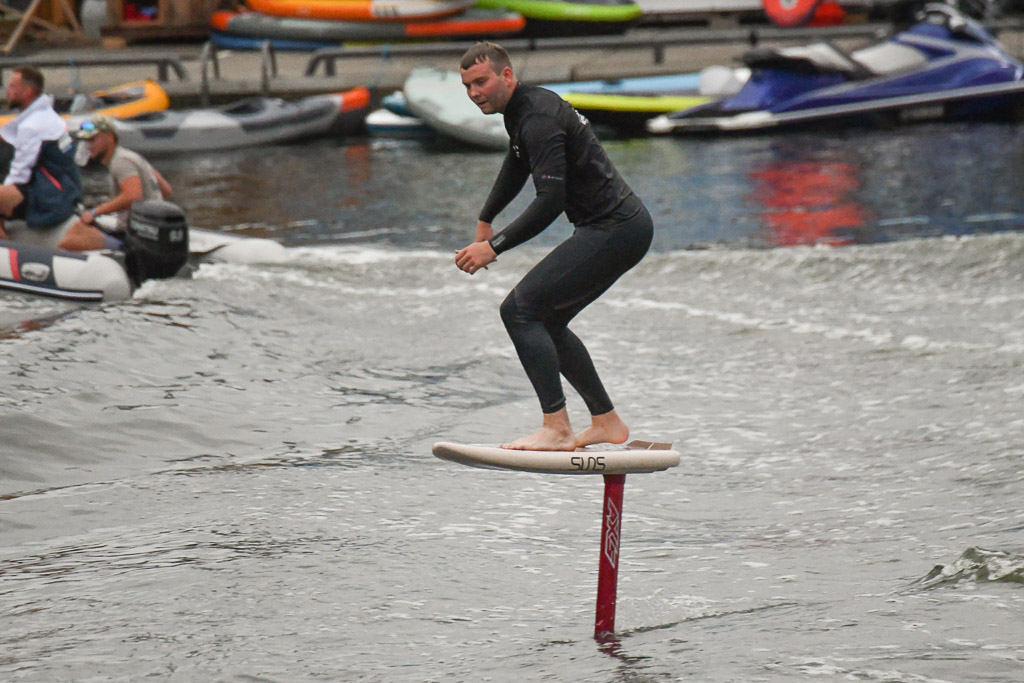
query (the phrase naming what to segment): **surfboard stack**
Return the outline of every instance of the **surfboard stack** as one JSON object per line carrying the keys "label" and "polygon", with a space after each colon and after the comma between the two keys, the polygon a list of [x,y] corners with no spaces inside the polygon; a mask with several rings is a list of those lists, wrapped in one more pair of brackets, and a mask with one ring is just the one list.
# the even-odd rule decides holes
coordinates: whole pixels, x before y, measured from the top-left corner
{"label": "surfboard stack", "polygon": [[213,14],[211,39],[218,46],[237,49],[257,49],[268,39],[276,49],[309,50],[336,46],[349,42],[387,42],[436,39],[440,40],[498,38],[521,32],[527,23],[520,13],[507,9],[474,7],[476,0],[248,0],[248,10],[240,12],[223,11]]}

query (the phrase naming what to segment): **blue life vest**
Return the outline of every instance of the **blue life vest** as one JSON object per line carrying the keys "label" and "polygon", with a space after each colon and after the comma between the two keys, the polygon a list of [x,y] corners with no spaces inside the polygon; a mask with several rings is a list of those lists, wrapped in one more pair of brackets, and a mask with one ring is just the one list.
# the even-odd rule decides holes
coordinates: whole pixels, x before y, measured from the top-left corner
{"label": "blue life vest", "polygon": [[74,142],[65,136],[65,147],[61,148],[61,140],[43,142],[41,146],[39,156],[29,181],[23,188],[25,195],[25,221],[29,228],[42,229],[51,227],[65,220],[74,214],[77,205],[81,199],[82,182],[78,166],[74,161]]}

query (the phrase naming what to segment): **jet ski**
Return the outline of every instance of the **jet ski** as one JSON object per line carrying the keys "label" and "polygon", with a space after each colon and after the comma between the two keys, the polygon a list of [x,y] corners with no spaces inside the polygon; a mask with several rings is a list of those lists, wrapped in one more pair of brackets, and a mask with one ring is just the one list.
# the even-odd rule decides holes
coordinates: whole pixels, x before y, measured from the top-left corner
{"label": "jet ski", "polygon": [[919,22],[883,41],[846,53],[825,42],[796,47],[755,49],[742,58],[753,74],[738,94],[713,103],[675,112],[648,120],[647,129],[653,133],[712,133],[764,131],[787,126],[829,125],[888,125],[926,121],[1015,119],[1024,109],[1024,68],[978,23],[945,4],[927,4],[917,18]]}

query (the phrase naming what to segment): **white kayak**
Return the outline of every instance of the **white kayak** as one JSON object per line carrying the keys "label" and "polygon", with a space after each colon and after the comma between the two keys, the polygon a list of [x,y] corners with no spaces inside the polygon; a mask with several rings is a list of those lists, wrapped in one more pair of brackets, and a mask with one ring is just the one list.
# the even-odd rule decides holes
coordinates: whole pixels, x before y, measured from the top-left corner
{"label": "white kayak", "polygon": [[459,73],[428,68],[413,69],[403,87],[406,102],[411,112],[440,134],[467,144],[493,150],[504,150],[508,148],[509,138],[504,126],[503,116],[499,114],[485,115],[468,97]]}

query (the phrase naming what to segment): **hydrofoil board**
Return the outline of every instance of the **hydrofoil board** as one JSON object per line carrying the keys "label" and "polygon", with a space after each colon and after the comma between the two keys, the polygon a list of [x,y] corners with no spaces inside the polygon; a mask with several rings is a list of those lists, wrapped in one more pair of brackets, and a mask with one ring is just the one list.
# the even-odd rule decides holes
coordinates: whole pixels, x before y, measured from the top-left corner
{"label": "hydrofoil board", "polygon": [[507,449],[492,445],[466,444],[443,442],[434,444],[432,451],[436,457],[472,467],[555,474],[595,474],[604,475],[657,472],[678,465],[681,453],[672,449],[670,444],[645,441],[632,441],[625,445],[605,444],[595,445],[570,451],[536,451]]}

